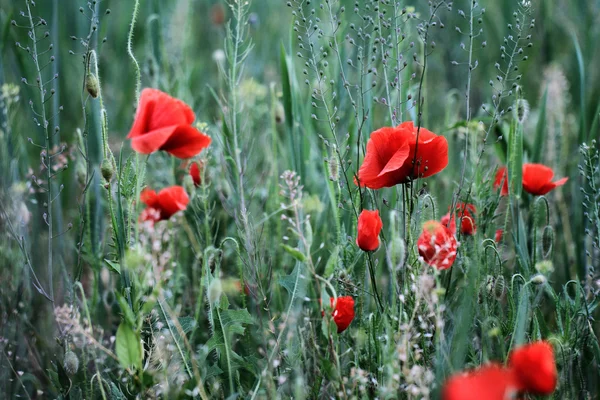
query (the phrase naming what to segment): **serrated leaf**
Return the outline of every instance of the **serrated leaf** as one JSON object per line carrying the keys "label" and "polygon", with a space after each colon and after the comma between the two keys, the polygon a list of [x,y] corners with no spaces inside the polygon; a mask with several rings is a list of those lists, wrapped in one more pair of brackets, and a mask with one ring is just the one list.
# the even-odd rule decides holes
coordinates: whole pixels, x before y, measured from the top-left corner
{"label": "serrated leaf", "polygon": [[306,259],[305,255],[298,249],[290,246],[289,245],[281,244],[281,247],[296,260],[302,262],[304,262]]}
{"label": "serrated leaf", "polygon": [[299,264],[296,264],[296,266],[290,275],[284,276],[279,279],[279,283],[285,288],[294,300],[299,294],[303,292],[306,285],[306,280],[304,276],[300,272]]}
{"label": "serrated leaf", "polygon": [[126,322],[122,322],[119,326],[116,335],[116,353],[120,363],[123,367],[128,368],[132,366],[140,366],[142,359],[141,343],[138,335]]}
{"label": "serrated leaf", "polygon": [[110,382],[110,399],[113,400],[125,400],[126,398],[120,389],[112,382]]}
{"label": "serrated leaf", "polygon": [[112,272],[114,272],[120,274],[121,274],[121,271],[120,264],[116,262],[111,261],[107,259],[103,260],[106,262],[110,270],[111,268]]}

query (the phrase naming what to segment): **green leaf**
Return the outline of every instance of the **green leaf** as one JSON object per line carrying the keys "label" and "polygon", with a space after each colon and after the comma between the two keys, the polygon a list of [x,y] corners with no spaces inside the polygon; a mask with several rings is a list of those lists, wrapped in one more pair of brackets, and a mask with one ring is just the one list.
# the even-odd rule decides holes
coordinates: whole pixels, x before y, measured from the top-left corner
{"label": "green leaf", "polygon": [[142,359],[142,352],[141,343],[139,337],[126,322],[122,322],[119,326],[116,335],[116,354],[123,367],[128,368],[132,366],[140,366]]}
{"label": "green leaf", "polygon": [[536,128],[536,133],[532,149],[531,159],[533,163],[539,163],[541,160],[541,153],[543,148],[543,144],[547,126],[546,125],[547,91],[545,88],[541,102],[539,115],[538,122]]}
{"label": "green leaf", "polygon": [[331,254],[327,262],[324,273],[324,276],[327,277],[331,276],[333,274],[338,263],[340,247],[339,245],[335,247],[335,248]]}
{"label": "green leaf", "polygon": [[303,292],[306,285],[306,280],[304,276],[300,272],[299,264],[297,264],[291,274],[280,278],[279,283],[287,290],[293,300],[298,296],[298,294]]}
{"label": "green leaf", "polygon": [[120,264],[116,262],[111,261],[107,259],[104,260],[112,271],[116,273],[121,274]]}
{"label": "green leaf", "polygon": [[283,244],[281,244],[281,247],[289,254],[298,261],[303,262],[307,259],[306,258],[305,256],[300,250],[296,248],[292,248],[291,246]]}

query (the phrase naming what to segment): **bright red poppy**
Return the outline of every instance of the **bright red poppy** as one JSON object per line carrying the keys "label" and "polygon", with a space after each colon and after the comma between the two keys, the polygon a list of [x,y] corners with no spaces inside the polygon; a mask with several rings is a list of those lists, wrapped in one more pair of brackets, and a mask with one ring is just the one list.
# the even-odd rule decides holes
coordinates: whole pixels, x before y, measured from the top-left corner
{"label": "bright red poppy", "polygon": [[461,233],[464,235],[472,235],[476,233],[475,217],[474,216],[476,212],[476,208],[473,204],[457,203],[455,215],[450,222],[450,212],[442,217],[440,222],[444,225],[449,227],[452,232],[454,233],[456,229],[455,220],[460,218],[461,222]]}
{"label": "bright red poppy", "polygon": [[417,246],[419,253],[426,263],[440,270],[444,270],[450,268],[453,264],[456,258],[458,244],[452,231],[448,227],[437,221],[431,220],[424,223],[422,232],[417,242]]}
{"label": "bright red poppy", "polygon": [[542,164],[524,164],[522,177],[523,181],[523,189],[533,195],[545,195],[556,187],[564,185],[567,182],[568,178],[562,178],[552,183],[552,178],[554,177],[554,173],[552,169]]}
{"label": "bright red poppy", "polygon": [[344,296],[338,297],[334,308],[334,298],[330,298],[330,303],[333,310],[332,315],[338,329],[338,333],[340,333],[347,329],[350,324],[354,318],[355,314],[354,309],[354,299],[350,296]]}
{"label": "bright red poppy", "polygon": [[538,395],[550,395],[555,389],[557,384],[558,376],[552,345],[545,341],[539,341],[534,343],[522,346],[512,351],[509,357],[508,364],[513,371],[516,379],[519,384],[519,389],[525,392]]}
{"label": "bright red poppy", "polygon": [[379,235],[383,225],[382,221],[379,215],[379,210],[363,210],[358,218],[358,225],[357,230],[358,230],[356,242],[359,247],[360,248],[365,251],[375,251],[379,246]]}
{"label": "bright red poppy", "polygon": [[489,364],[468,372],[455,375],[448,379],[444,385],[442,391],[442,400],[505,400],[512,399],[517,390],[517,384],[511,371],[497,364]]}
{"label": "bright red poppy", "polygon": [[495,233],[495,241],[496,243],[500,243],[503,237],[503,230],[501,229],[497,229]]}
{"label": "bright red poppy", "polygon": [[203,149],[209,146],[211,139],[191,125],[195,119],[194,113],[190,107],[182,101],[174,98],[159,90],[147,88],[142,91],[136,116],[132,127],[127,137],[131,142],[132,148],[137,152],[144,154],[150,154],[160,150],[165,151],[179,158],[189,158],[195,156]]}
{"label": "bright red poppy", "polygon": [[193,180],[195,186],[200,186],[201,182],[201,167],[202,165],[197,162],[192,162],[189,169],[189,173]]}
{"label": "bright red poppy", "polygon": [[431,176],[443,170],[448,165],[448,144],[446,138],[435,134],[424,128],[420,127],[417,141],[417,130],[412,121],[407,121],[395,127],[384,127],[372,133],[367,144],[366,155],[358,173],[358,178],[361,185],[373,189],[378,189],[408,182],[416,178],[423,178]]}
{"label": "bright red poppy", "polygon": [[151,221],[156,222],[162,220],[166,220],[179,211],[185,210],[189,202],[189,198],[182,186],[173,186],[161,190],[159,193],[150,189],[144,189],[140,195],[140,199],[147,207],[140,216],[140,221]]}
{"label": "bright red poppy", "polygon": [[501,188],[500,196],[506,196],[509,194],[508,181],[507,169],[505,166],[499,168],[496,173],[493,187],[496,189]]}

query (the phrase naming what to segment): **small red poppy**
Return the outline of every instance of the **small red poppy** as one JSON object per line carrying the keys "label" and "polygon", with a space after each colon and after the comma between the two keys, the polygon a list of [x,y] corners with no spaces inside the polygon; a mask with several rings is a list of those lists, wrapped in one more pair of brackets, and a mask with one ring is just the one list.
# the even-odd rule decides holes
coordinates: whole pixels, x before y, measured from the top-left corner
{"label": "small red poppy", "polygon": [[510,370],[503,367],[497,364],[488,364],[472,371],[464,373],[457,374],[449,378],[444,385],[442,391],[442,400],[509,400],[516,393],[517,385]]}
{"label": "small red poppy", "polygon": [[136,116],[132,127],[127,137],[131,142],[132,148],[137,152],[144,154],[150,154],[160,150],[165,151],[179,158],[189,158],[195,156],[203,149],[209,146],[211,139],[192,126],[195,116],[191,108],[180,100],[174,98],[159,90],[147,88],[142,91]]}
{"label": "small red poppy", "polygon": [[338,328],[338,333],[340,333],[347,329],[350,324],[354,318],[355,314],[354,309],[354,299],[350,296],[344,296],[338,297],[334,308],[334,298],[330,298],[330,303],[333,310],[332,315],[335,322]]}
{"label": "small red poppy", "polygon": [[360,248],[365,251],[375,251],[379,246],[379,235],[383,225],[382,221],[379,215],[379,211],[377,210],[372,211],[368,210],[363,210],[358,218],[358,226],[357,228],[358,232],[356,242],[359,247]]}
{"label": "small red poppy", "polygon": [[[424,128],[420,127],[417,141],[417,129],[411,121],[406,121],[396,127],[384,127],[372,133],[367,144],[366,155],[358,173],[358,178],[361,185],[373,189],[378,189],[408,182],[416,178],[423,178],[431,176],[443,170],[448,165],[448,144],[446,138],[435,134]],[[417,161],[415,166],[412,162]]]}
{"label": "small red poppy", "polygon": [[505,166],[499,168],[496,173],[493,187],[496,189],[501,188],[500,196],[506,196],[509,194],[508,181],[507,169]]}
{"label": "small red poppy", "polygon": [[522,177],[523,181],[523,189],[533,195],[545,195],[556,187],[564,185],[568,179],[566,177],[554,182],[552,180],[554,173],[552,169],[542,164],[524,164]]}
{"label": "small red poppy", "polygon": [[551,345],[545,341],[539,341],[534,343],[522,346],[512,351],[509,357],[508,364],[513,371],[516,379],[519,384],[519,389],[532,394],[541,395],[550,395],[556,388],[558,376],[555,361],[553,349]]}
{"label": "small red poppy", "polygon": [[456,218],[461,220],[461,233],[464,235],[472,235],[476,233],[475,217],[474,216],[476,212],[476,208],[473,204],[457,203],[456,208],[457,214],[462,215],[462,217],[458,216],[453,217],[450,223],[450,213],[443,216],[440,222],[444,225],[449,227],[454,234],[456,227],[455,222]]}
{"label": "small red poppy", "polygon": [[437,221],[432,220],[424,223],[422,232],[417,242],[417,245],[419,253],[426,263],[440,270],[444,270],[450,268],[453,264],[456,258],[458,244],[454,235],[449,228]]}
{"label": "small red poppy", "polygon": [[503,235],[503,230],[501,229],[497,229],[495,233],[495,242],[500,243],[502,241]]}
{"label": "small red poppy", "polygon": [[140,216],[140,221],[151,221],[156,222],[160,220],[166,220],[179,211],[185,210],[189,202],[189,198],[182,186],[173,186],[161,190],[159,193],[150,189],[144,189],[140,195],[140,199],[147,207]]}
{"label": "small red poppy", "polygon": [[197,162],[192,162],[189,169],[189,173],[193,180],[195,186],[200,186],[201,182],[201,167],[202,165]]}

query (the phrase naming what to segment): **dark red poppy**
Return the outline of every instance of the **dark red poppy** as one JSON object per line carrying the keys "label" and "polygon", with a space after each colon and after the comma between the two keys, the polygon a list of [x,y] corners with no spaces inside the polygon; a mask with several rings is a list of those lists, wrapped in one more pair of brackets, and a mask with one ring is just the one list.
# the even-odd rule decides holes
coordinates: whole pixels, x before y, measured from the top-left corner
{"label": "dark red poppy", "polygon": [[476,209],[473,204],[457,203],[455,215],[450,222],[450,213],[443,216],[440,222],[444,225],[450,228],[450,229],[454,234],[456,229],[455,220],[460,218],[461,224],[461,233],[464,235],[472,235],[476,233],[475,217]]}
{"label": "dark red poppy", "polygon": [[369,210],[363,210],[358,218],[358,225],[357,230],[358,232],[356,242],[359,247],[360,248],[365,251],[375,251],[379,246],[379,235],[383,225],[378,210],[371,211]]}
{"label": "dark red poppy", "polygon": [[500,196],[506,196],[509,194],[508,181],[507,169],[505,166],[499,168],[496,173],[493,187],[496,189],[501,188]]}
{"label": "dark red poppy", "polygon": [[182,186],[172,186],[162,190],[158,193],[150,189],[144,189],[140,195],[140,199],[147,207],[140,216],[140,221],[151,221],[156,222],[160,220],[166,220],[179,211],[185,210],[189,202],[189,198]]}
{"label": "dark red poppy", "polygon": [[443,170],[448,165],[448,144],[445,137],[437,135],[424,128],[420,128],[417,141],[417,130],[412,121],[407,121],[395,127],[384,127],[372,133],[367,144],[366,155],[358,173],[358,178],[361,185],[373,189],[378,189],[408,182],[416,178],[423,178],[431,176]]}
{"label": "dark red poppy", "polygon": [[456,258],[458,244],[454,235],[448,227],[437,221],[431,220],[424,223],[422,232],[417,242],[417,245],[419,253],[426,263],[440,270],[444,270],[450,268],[453,264]]}
{"label": "dark red poppy", "polygon": [[350,324],[354,318],[355,314],[354,309],[354,299],[350,296],[343,296],[338,298],[334,305],[334,298],[330,298],[330,303],[333,310],[332,315],[335,322],[338,328],[338,333],[340,333],[347,329]]}
{"label": "dark red poppy", "polygon": [[539,341],[534,343],[522,346],[512,351],[509,357],[508,364],[513,371],[516,379],[519,384],[519,390],[529,393],[539,395],[549,395],[555,390],[557,383],[558,375],[552,346],[547,341]]}
{"label": "dark red poppy", "polygon": [[195,186],[200,186],[201,182],[201,169],[202,165],[198,162],[192,162],[189,169],[189,173],[193,180]]}
{"label": "dark red poppy", "polygon": [[500,243],[503,237],[503,230],[501,229],[497,229],[495,233],[495,241],[496,243]]}
{"label": "dark red poppy", "polygon": [[461,373],[453,376],[447,380],[442,389],[442,400],[505,400],[512,399],[517,390],[517,384],[511,371],[497,364],[490,364],[468,372]]}
{"label": "dark red poppy", "polygon": [[176,99],[161,91],[147,88],[143,90],[140,97],[140,101],[134,123],[127,137],[131,142],[132,147],[137,153],[148,154],[161,150],[165,151],[179,158],[189,158],[198,154],[211,143],[211,139],[191,125],[195,119],[194,113],[190,107],[180,100]]}
{"label": "dark red poppy", "polygon": [[533,195],[545,195],[556,187],[564,185],[568,179],[566,177],[552,183],[552,178],[554,177],[554,173],[552,169],[542,164],[524,164],[522,177],[523,181],[523,189]]}

